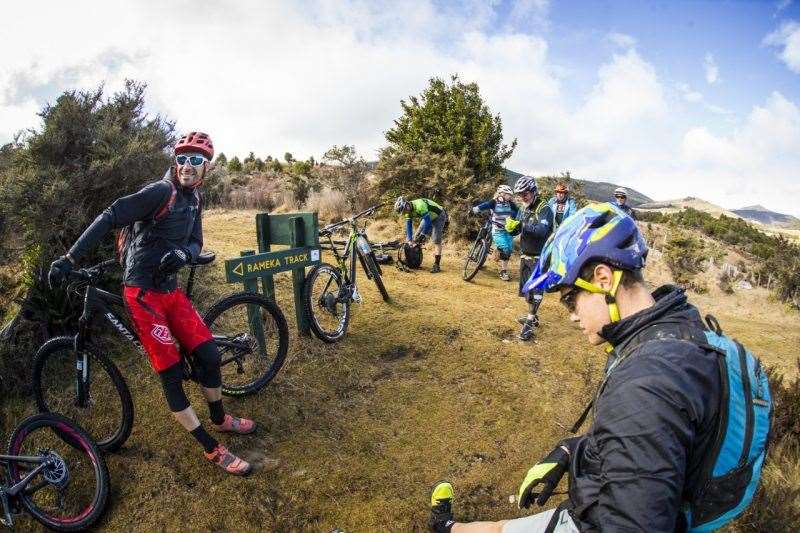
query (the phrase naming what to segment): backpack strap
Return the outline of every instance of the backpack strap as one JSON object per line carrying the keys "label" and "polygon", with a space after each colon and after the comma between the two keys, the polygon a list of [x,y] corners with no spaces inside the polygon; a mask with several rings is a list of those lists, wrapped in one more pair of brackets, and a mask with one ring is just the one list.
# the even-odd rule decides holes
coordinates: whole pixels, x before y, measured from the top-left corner
{"label": "backpack strap", "polygon": [[156,213],[153,218],[154,222],[160,220],[166,216],[169,212],[176,201],[177,195],[177,188],[175,184],[172,179],[165,178],[161,181],[166,181],[170,186],[171,190],[170,195],[167,200],[164,204]]}
{"label": "backpack strap", "polygon": [[718,335],[723,335],[723,331],[718,320],[712,314],[706,314],[705,319],[706,323],[709,329]]}

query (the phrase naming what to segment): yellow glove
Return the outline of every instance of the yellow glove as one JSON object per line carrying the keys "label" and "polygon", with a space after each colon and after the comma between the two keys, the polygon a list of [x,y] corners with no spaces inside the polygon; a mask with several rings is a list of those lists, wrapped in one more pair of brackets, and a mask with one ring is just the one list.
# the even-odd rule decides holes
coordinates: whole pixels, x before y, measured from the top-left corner
{"label": "yellow glove", "polygon": [[506,219],[505,224],[505,230],[510,233],[514,232],[519,226],[521,223],[520,221],[510,217]]}

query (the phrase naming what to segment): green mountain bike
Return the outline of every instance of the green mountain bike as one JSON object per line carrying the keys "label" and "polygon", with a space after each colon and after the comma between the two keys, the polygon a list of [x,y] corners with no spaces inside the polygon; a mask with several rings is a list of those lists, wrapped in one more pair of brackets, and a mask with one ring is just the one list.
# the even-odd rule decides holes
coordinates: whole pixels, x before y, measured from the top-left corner
{"label": "green mountain bike", "polygon": [[[305,311],[309,319],[311,329],[318,338],[327,343],[337,342],[345,335],[349,323],[351,302],[361,303],[362,299],[356,283],[356,256],[368,279],[373,280],[385,302],[390,300],[381,277],[382,271],[367,237],[365,228],[359,227],[359,219],[370,216],[381,206],[375,205],[348,219],[325,226],[319,230],[320,237],[327,238],[328,244],[322,244],[321,248],[332,252],[337,262],[337,266],[326,263],[322,263],[312,268],[305,279],[304,290],[304,301]],[[333,239],[334,231],[349,225],[350,232],[348,239],[343,241]]]}

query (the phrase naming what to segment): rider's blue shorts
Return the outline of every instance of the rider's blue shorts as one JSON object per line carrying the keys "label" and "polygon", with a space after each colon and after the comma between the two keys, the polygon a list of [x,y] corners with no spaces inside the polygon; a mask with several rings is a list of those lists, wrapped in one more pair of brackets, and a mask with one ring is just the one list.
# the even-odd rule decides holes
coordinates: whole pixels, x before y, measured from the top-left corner
{"label": "rider's blue shorts", "polygon": [[496,248],[501,251],[508,255],[510,255],[513,249],[513,238],[508,232],[501,230],[495,230],[492,234],[492,240]]}

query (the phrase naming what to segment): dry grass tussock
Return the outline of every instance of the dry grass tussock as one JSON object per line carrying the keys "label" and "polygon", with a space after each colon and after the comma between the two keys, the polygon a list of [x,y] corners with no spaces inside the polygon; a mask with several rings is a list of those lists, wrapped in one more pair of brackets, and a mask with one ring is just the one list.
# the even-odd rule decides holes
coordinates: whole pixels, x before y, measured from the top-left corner
{"label": "dry grass tussock", "polygon": [[[570,325],[556,298],[546,297],[541,311],[543,326],[535,343],[517,342],[515,317],[525,309],[516,292],[516,282],[502,282],[492,260],[471,284],[462,281],[459,272],[464,246],[446,246],[442,274],[433,276],[424,270],[404,273],[386,266],[384,279],[393,302],[385,304],[370,281],[360,277],[364,304],[354,308],[349,333],[343,342],[329,347],[312,338],[298,338],[293,329],[294,315],[289,274],[276,276],[278,300],[291,325],[292,336],[287,364],[272,384],[255,397],[225,401],[230,412],[253,416],[261,427],[255,436],[225,437],[223,441],[258,467],[248,480],[226,476],[203,461],[198,446],[172,423],[155,375],[138,355],[128,352],[114,356],[132,389],[138,415],[133,433],[122,452],[108,457],[114,487],[113,505],[101,526],[107,531],[208,530],[330,531],[337,527],[349,532],[394,531],[424,531],[430,485],[441,477],[453,480],[457,493],[456,511],[460,520],[499,519],[522,515],[509,500],[528,468],[562,438],[594,390],[604,364],[602,351],[588,346],[577,329]],[[769,364],[776,364],[792,380],[798,376],[794,362],[800,339],[800,318],[770,300],[764,290],[724,296],[712,291],[692,299]],[[759,501],[777,511],[751,515],[739,531],[752,531],[754,524],[773,524],[777,530],[797,529],[798,524],[785,521],[792,502],[787,487],[800,482],[796,447],[775,448]],[[205,218],[206,246],[223,259],[255,247],[254,211],[213,210]],[[199,297],[201,309],[218,295],[234,289],[224,285],[221,261],[205,272]],[[401,232],[398,221],[376,221],[368,230],[375,241],[390,238]],[[23,398],[7,406],[11,422],[33,411],[31,398]],[[651,262],[654,282],[668,279],[667,267],[655,257]],[[204,418],[206,410],[195,387],[190,384],[191,398]]]}

